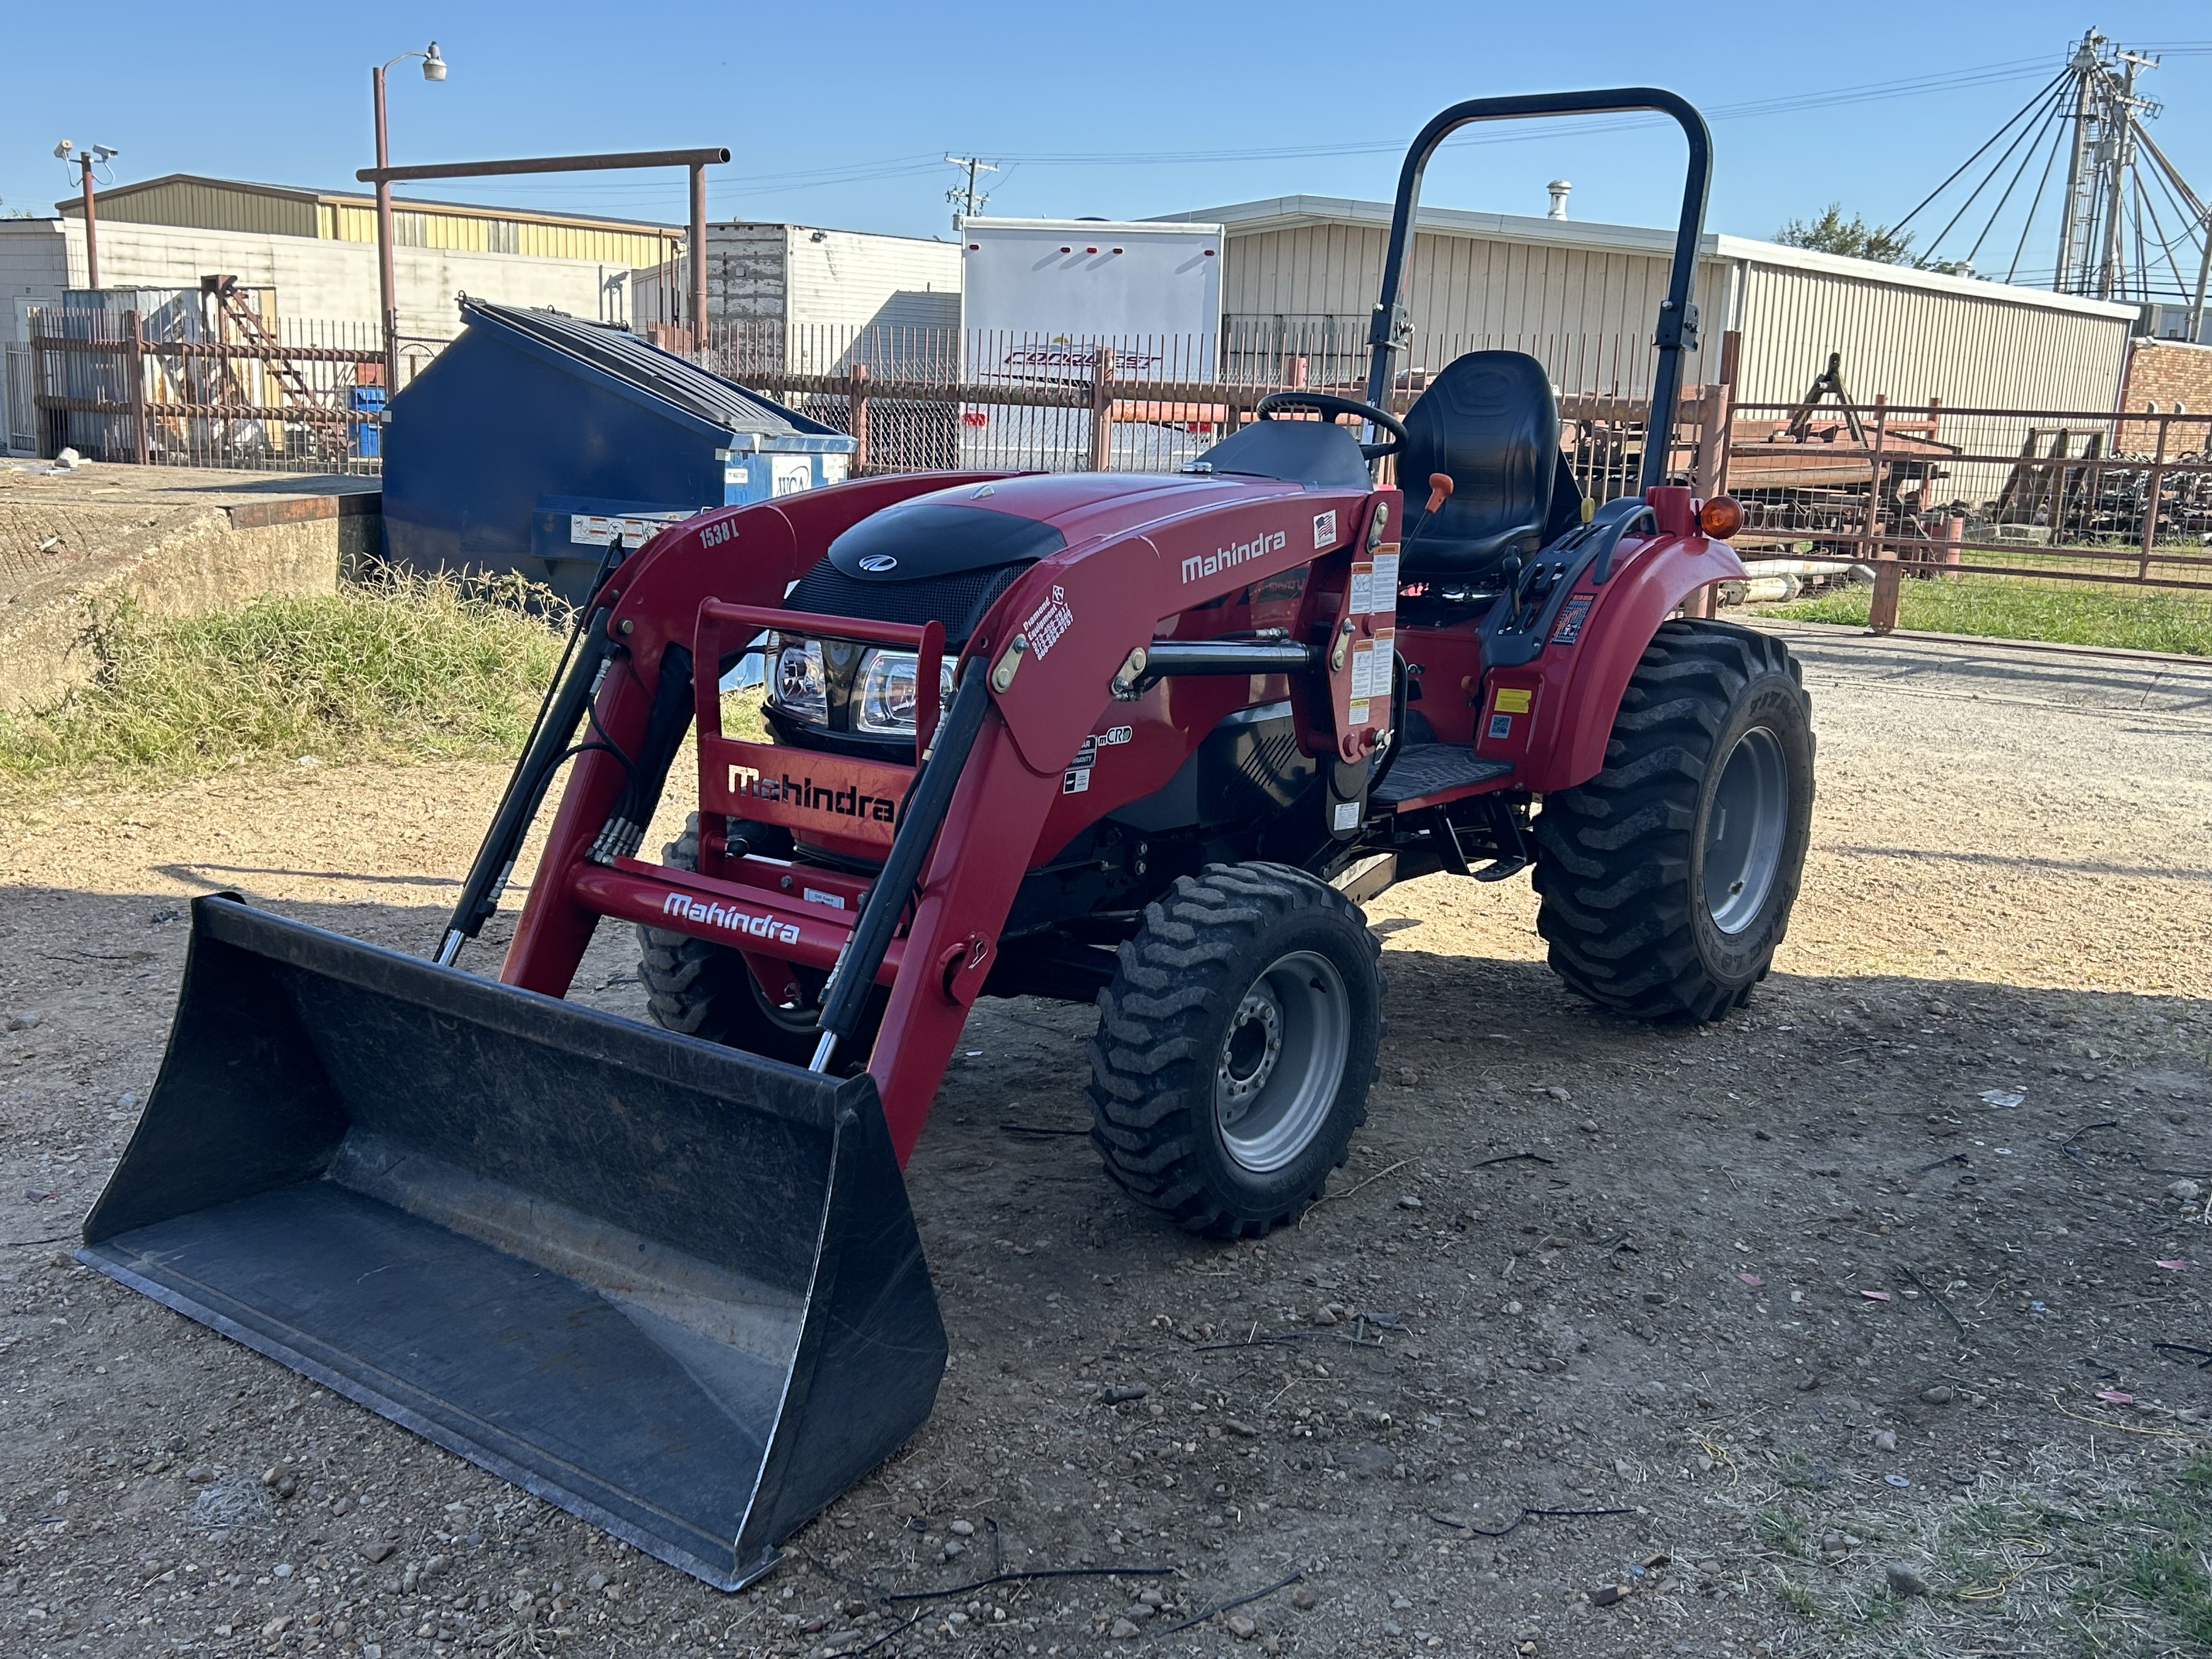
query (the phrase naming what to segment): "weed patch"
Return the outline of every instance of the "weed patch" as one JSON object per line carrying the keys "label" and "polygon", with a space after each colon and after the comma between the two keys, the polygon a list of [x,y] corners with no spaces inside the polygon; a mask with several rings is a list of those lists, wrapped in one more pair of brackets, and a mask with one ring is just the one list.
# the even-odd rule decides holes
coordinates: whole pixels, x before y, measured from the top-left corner
{"label": "weed patch", "polygon": [[240,609],[191,619],[159,620],[127,607],[103,617],[88,640],[97,663],[94,679],[40,710],[0,717],[0,791],[20,795],[94,776],[170,781],[254,761],[428,760],[513,754],[519,749],[560,652],[566,618],[536,607],[537,596],[516,585],[391,577],[320,598],[263,597]]}

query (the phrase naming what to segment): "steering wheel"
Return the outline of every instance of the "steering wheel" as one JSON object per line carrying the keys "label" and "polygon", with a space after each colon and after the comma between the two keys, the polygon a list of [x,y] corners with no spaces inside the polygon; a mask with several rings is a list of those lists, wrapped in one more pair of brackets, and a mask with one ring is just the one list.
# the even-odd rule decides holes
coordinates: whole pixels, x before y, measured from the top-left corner
{"label": "steering wheel", "polygon": [[1268,393],[1255,404],[1255,416],[1261,420],[1275,419],[1278,410],[1311,409],[1333,423],[1337,417],[1349,415],[1371,423],[1392,434],[1395,441],[1387,444],[1360,444],[1362,457],[1370,460],[1398,453],[1408,440],[1405,427],[1395,416],[1370,404],[1333,394],[1300,390],[1286,390]]}

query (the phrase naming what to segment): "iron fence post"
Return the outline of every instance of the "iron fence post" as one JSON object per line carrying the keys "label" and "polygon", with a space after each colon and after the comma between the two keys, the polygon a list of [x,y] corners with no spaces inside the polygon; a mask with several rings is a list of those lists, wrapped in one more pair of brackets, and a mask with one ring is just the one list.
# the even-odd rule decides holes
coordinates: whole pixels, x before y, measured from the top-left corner
{"label": "iron fence post", "polygon": [[1870,601],[1869,626],[1871,632],[1885,635],[1897,627],[1901,591],[1901,568],[1896,549],[1890,545],[1882,531],[1881,504],[1885,465],[1883,454],[1888,410],[1886,394],[1877,394],[1875,402],[1875,436],[1871,449],[1869,491],[1862,544],[1872,547],[1876,579]]}
{"label": "iron fence post", "polygon": [[1094,353],[1091,403],[1091,415],[1087,470],[1096,472],[1107,471],[1110,463],[1113,386],[1115,376],[1115,353],[1111,348],[1100,347]]}
{"label": "iron fence post", "polygon": [[2165,465],[2172,416],[2161,415],[2152,465],[2147,477],[2144,492],[2138,579],[2147,580],[2153,559],[2160,501],[2166,473]]}
{"label": "iron fence post", "polygon": [[128,379],[134,463],[142,466],[149,464],[150,452],[147,392],[145,383],[146,358],[142,314],[134,308],[125,313],[125,368]]}
{"label": "iron fence post", "polygon": [[846,388],[848,405],[848,431],[856,442],[850,463],[853,475],[857,477],[865,472],[869,464],[870,441],[867,383],[870,372],[865,363],[855,361],[851,363]]}

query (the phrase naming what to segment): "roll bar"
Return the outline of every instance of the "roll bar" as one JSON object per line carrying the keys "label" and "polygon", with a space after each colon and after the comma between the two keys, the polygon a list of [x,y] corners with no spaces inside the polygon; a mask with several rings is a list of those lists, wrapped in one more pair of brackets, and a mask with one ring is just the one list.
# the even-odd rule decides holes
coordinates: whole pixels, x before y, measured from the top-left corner
{"label": "roll bar", "polygon": [[1381,291],[1370,327],[1367,401],[1384,408],[1393,378],[1391,357],[1410,331],[1402,296],[1414,221],[1425,167],[1440,143],[1461,127],[1481,121],[1645,110],[1671,115],[1684,130],[1689,150],[1685,187],[1666,299],[1662,302],[1655,339],[1660,356],[1652,391],[1650,429],[1661,441],[1645,443],[1639,489],[1664,482],[1669,428],[1681,386],[1684,354],[1697,348],[1697,322],[1691,298],[1711,173],[1711,137],[1698,110],[1677,94],[1655,88],[1623,88],[1470,100],[1449,107],[1429,121],[1414,141],[1401,167]]}

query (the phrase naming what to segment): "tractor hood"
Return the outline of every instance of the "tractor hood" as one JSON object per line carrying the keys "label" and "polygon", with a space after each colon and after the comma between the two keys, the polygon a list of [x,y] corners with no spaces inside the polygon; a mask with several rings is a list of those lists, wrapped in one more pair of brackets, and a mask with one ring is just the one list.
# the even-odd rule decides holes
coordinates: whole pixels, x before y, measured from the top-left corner
{"label": "tractor hood", "polygon": [[1097,536],[1141,532],[1155,523],[1237,499],[1259,500],[1299,492],[1300,485],[1268,479],[1184,475],[1079,473],[1026,476],[962,485],[909,499],[873,514],[838,536],[828,549],[826,562],[844,578],[871,586],[921,581],[1032,562]]}
{"label": "tractor hood", "polygon": [[[1049,523],[957,499],[945,492],[901,502],[865,519],[837,537],[828,549],[827,560],[842,576],[865,583],[897,583],[931,580],[1016,563],[1026,564],[1063,550],[1068,544],[1060,530]],[[957,494],[974,495],[972,487]]]}

